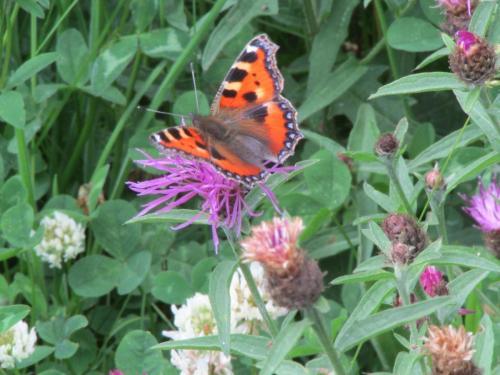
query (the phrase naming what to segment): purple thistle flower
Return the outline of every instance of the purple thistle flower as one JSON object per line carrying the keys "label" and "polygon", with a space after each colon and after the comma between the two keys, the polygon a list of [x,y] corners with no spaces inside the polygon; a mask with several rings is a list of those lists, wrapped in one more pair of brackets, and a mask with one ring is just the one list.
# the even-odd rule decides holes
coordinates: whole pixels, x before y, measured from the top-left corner
{"label": "purple thistle flower", "polygon": [[[254,217],[260,214],[252,210],[244,201],[249,189],[242,184],[226,177],[217,171],[210,163],[199,160],[186,158],[179,154],[163,154],[157,160],[146,153],[142,152],[145,156],[146,160],[137,160],[136,163],[153,168],[161,172],[161,176],[146,181],[134,182],[127,182],[130,189],[136,192],[138,196],[159,196],[143,205],[143,209],[136,216],[141,216],[153,211],[157,213],[166,213],[196,198],[201,198],[200,212],[185,222],[172,228],[176,230],[184,228],[194,223],[203,214],[208,214],[208,221],[212,228],[212,236],[216,253],[219,245],[219,239],[217,233],[217,228],[222,225],[239,235],[244,214]],[[262,182],[259,186],[278,212],[280,212],[275,194],[267,187]],[[278,166],[268,169],[269,173],[285,173],[296,168]]]}
{"label": "purple thistle flower", "polygon": [[500,185],[497,183],[496,176],[491,182],[487,190],[485,189],[482,180],[479,181],[479,193],[469,198],[463,194],[462,198],[469,206],[462,209],[475,221],[482,232],[487,233],[500,230]]}

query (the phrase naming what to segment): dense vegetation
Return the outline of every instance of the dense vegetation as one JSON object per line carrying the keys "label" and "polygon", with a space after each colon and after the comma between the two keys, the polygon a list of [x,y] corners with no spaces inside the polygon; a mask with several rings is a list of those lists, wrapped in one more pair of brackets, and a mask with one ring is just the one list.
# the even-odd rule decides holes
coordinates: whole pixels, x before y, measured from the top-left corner
{"label": "dense vegetation", "polygon": [[[64,374],[359,374],[500,374],[500,180],[500,99],[495,52],[500,42],[500,8],[497,1],[437,0],[189,0],[1,0],[0,19],[0,373],[53,375]],[[291,157],[262,184],[249,188],[223,176],[207,163],[157,151],[148,141],[152,132],[191,121],[190,113],[208,114],[211,101],[235,59],[251,39],[264,32],[278,46],[277,61],[284,78],[284,96],[297,108],[299,127],[304,136]]]}

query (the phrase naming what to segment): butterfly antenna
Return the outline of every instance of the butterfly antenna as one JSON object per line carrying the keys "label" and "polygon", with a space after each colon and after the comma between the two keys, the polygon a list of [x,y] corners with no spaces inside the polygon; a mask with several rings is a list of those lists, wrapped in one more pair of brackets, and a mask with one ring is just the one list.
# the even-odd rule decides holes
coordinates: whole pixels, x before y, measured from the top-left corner
{"label": "butterfly antenna", "polygon": [[197,112],[199,113],[200,111],[198,99],[198,94],[197,90],[195,77],[194,66],[192,62],[191,61],[190,66],[194,90],[195,96],[195,101]]}
{"label": "butterfly antenna", "polygon": [[170,115],[172,116],[179,117],[183,120],[185,116],[184,115],[168,112],[156,110],[149,108],[141,106],[137,106],[137,109],[141,110],[158,114]]}

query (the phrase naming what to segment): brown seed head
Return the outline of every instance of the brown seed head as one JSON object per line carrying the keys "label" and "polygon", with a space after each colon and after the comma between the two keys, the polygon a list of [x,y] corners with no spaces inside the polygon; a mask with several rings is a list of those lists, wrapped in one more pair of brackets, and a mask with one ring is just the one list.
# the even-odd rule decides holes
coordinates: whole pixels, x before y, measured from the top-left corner
{"label": "brown seed head", "polygon": [[407,250],[400,245],[396,245],[400,248],[394,250],[398,257],[404,253],[403,249],[407,251],[407,258],[403,258],[399,257],[397,261],[400,263],[407,259],[407,263],[411,262],[427,245],[428,240],[426,234],[419,226],[413,218],[404,214],[391,213],[386,217],[382,225],[382,229],[393,244],[402,244],[407,246]]}
{"label": "brown seed head", "polygon": [[399,142],[393,133],[386,133],[381,135],[377,141],[375,145],[375,152],[378,156],[383,157],[389,157],[394,155],[397,150],[399,146]]}

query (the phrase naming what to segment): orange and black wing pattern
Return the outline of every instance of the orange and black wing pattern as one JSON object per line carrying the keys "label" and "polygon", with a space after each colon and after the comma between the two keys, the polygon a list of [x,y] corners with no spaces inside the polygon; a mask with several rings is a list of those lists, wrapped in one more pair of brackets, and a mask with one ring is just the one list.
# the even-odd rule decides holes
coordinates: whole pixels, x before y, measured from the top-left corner
{"label": "orange and black wing pattern", "polygon": [[177,152],[203,159],[210,160],[211,157],[208,151],[208,147],[205,141],[201,136],[196,128],[190,127],[179,126],[169,128],[153,133],[150,137],[151,142],[160,152],[167,153],[170,151]]}
{"label": "orange and black wing pattern", "polygon": [[221,85],[212,105],[212,113],[215,114],[221,109],[226,108],[243,108],[247,106],[254,105],[271,100],[280,94],[283,88],[283,78],[277,67],[276,58],[277,45],[270,41],[266,34],[262,34],[252,39],[246,46],[233,64]]}

